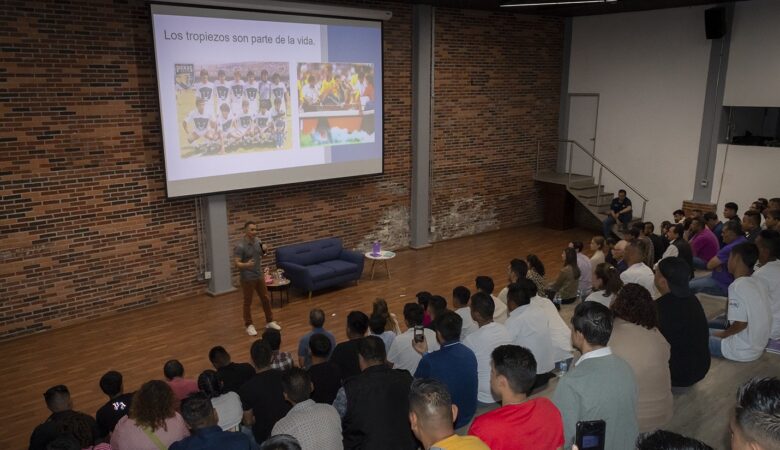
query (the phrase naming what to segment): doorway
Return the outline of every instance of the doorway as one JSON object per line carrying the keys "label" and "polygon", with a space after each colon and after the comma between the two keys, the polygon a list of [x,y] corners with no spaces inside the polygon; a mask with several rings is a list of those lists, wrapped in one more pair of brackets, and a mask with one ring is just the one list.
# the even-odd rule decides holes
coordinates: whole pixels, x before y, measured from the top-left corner
{"label": "doorway", "polygon": [[[583,94],[575,93],[568,95],[568,120],[567,139],[576,141],[589,152],[595,155],[599,99],[599,94]],[[593,159],[575,145],[567,143],[566,152],[566,160],[563,167],[568,169],[569,152],[572,152],[571,159],[571,172],[575,174],[592,176],[595,164]]]}

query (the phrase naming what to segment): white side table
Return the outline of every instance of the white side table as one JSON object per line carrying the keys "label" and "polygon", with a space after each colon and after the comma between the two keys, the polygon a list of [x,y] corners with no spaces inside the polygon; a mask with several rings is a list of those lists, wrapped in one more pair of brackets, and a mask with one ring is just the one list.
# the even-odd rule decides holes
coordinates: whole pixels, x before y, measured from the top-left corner
{"label": "white side table", "polygon": [[364,254],[366,259],[371,260],[371,278],[373,281],[376,262],[379,261],[383,262],[385,267],[388,278],[389,279],[391,278],[389,269],[388,264],[388,260],[392,259],[397,255],[391,251],[382,251],[376,255],[372,252],[367,252]]}

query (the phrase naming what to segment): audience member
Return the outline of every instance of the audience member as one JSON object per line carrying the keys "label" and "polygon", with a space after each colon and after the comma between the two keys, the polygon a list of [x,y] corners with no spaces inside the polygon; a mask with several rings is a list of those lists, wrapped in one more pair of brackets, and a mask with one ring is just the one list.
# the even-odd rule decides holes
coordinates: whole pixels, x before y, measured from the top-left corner
{"label": "audience member", "polygon": [[628,268],[628,264],[625,258],[625,251],[627,247],[628,242],[624,240],[619,240],[615,245],[612,250],[612,254],[615,260],[614,266],[620,275]]}
{"label": "audience member", "polygon": [[682,224],[685,219],[685,214],[683,210],[679,209],[673,212],[673,223],[676,224]]}
{"label": "audience member", "polygon": [[765,223],[766,229],[773,230],[780,232],[780,209],[774,209],[768,211]]}
{"label": "audience member", "polygon": [[745,242],[732,248],[728,261],[728,269],[735,279],[728,289],[728,308],[727,312],[728,322],[724,319],[717,319],[710,322],[710,353],[714,356],[736,361],[745,362],[756,360],[762,355],[769,339],[772,326],[772,313],[769,303],[768,293],[763,283],[751,276],[755,264],[758,258],[758,250],[755,244]]}
{"label": "audience member", "polygon": [[471,349],[477,358],[478,392],[477,398],[480,403],[491,404],[495,402],[490,390],[490,355],[493,350],[500,345],[512,343],[512,339],[504,325],[493,321],[494,313],[494,302],[489,295],[483,292],[478,292],[472,296],[470,303],[472,318],[479,326],[478,330],[467,337],[462,344]]}
{"label": "audience member", "polygon": [[527,263],[521,259],[516,258],[511,260],[509,266],[507,267],[508,283],[507,287],[504,287],[498,295],[498,297],[505,305],[507,302],[507,297],[508,285],[517,282],[518,280],[526,278],[529,270]]}
{"label": "audience member", "polygon": [[693,236],[689,238],[689,242],[692,253],[693,269],[705,270],[707,262],[715,256],[720,248],[718,239],[712,231],[705,224],[703,219],[697,216],[692,219],[691,225],[691,229]]}
{"label": "audience member", "polygon": [[242,433],[228,432],[218,425],[218,412],[213,405],[213,399],[209,399],[207,394],[201,393],[195,393],[182,401],[181,408],[181,413],[190,431],[190,436],[172,444],[168,449],[173,450],[252,450],[252,445],[248,436]]}
{"label": "audience member", "polygon": [[209,352],[209,359],[223,383],[223,390],[237,392],[242,385],[254,375],[255,371],[252,365],[248,363],[233,363],[229,354],[223,346],[215,346]]}
{"label": "audience member", "polygon": [[448,311],[435,319],[436,338],[441,347],[436,351],[430,353],[425,340],[413,343],[415,350],[422,354],[422,358],[414,374],[414,378],[432,378],[438,380],[446,385],[458,410],[454,428],[459,428],[468,424],[475,414],[476,408],[478,385],[478,379],[477,374],[478,366],[476,357],[473,352],[458,340],[461,333],[462,319],[458,314]]}
{"label": "audience member", "polygon": [[445,298],[439,295],[432,295],[429,302],[429,310],[431,318],[431,328],[434,328],[433,324],[435,323],[437,316],[442,314],[449,309],[447,309],[447,302]]}
{"label": "audience member", "polygon": [[327,337],[331,343],[331,352],[336,346],[336,341],[334,335],[328,331],[324,329],[325,315],[323,309],[315,308],[309,311],[309,323],[312,329],[301,337],[298,344],[298,362],[299,366],[308,369],[311,364],[311,358],[309,354],[309,340],[312,335],[317,334],[321,334]]}
{"label": "audience member", "polygon": [[571,330],[561,316],[557,309],[549,299],[539,296],[534,283],[529,280],[519,280],[518,284],[527,297],[531,298],[530,303],[541,308],[545,312],[550,330],[551,338],[553,345],[553,360],[556,364],[562,361],[570,361],[572,358]]}
{"label": "audience member", "polygon": [[286,415],[290,408],[283,396],[281,377],[282,372],[271,368],[272,351],[270,346],[260,338],[252,344],[250,350],[251,359],[257,371],[253,377],[244,384],[238,392],[244,412],[243,424],[252,427],[252,432],[256,442],[261,443],[268,438],[274,425],[278,420]]}
{"label": "audience member", "polygon": [[723,244],[722,237],[722,233],[723,223],[719,221],[716,213],[712,212],[707,212],[702,215],[704,223],[710,231],[714,234],[718,241],[720,248]]}
{"label": "audience member", "polygon": [[117,423],[120,419],[128,414],[132,399],[133,393],[124,393],[123,378],[122,374],[116,371],[109,371],[102,376],[99,382],[100,387],[103,393],[109,397],[109,400],[96,411],[95,418],[101,437],[106,437],[113,431]]}
{"label": "audience member", "polygon": [[531,298],[519,284],[514,283],[509,286],[507,307],[510,313],[505,325],[513,344],[526,348],[533,354],[537,371],[536,378],[531,390],[545,386],[552,377],[552,372],[555,366],[553,359],[553,347],[549,323],[546,314],[542,308],[535,304],[530,304]]}
{"label": "audience member", "polygon": [[[577,252],[572,248],[565,248],[561,255],[563,265],[556,280],[549,287],[550,291],[555,291],[561,300],[561,304],[569,304],[574,303],[577,299],[578,290],[580,277],[583,275],[577,264]],[[584,276],[589,276],[590,271],[587,271]]]}
{"label": "audience member", "polygon": [[623,284],[615,267],[608,263],[602,263],[595,267],[595,272],[593,276],[593,283],[594,291],[584,301],[595,301],[609,307],[618,291],[622,288]]}
{"label": "audience member", "polygon": [[772,377],[770,378],[754,378],[742,385],[738,390],[735,411],[730,421],[731,439],[731,450],[774,450],[780,448],[780,379]]}
{"label": "audience member", "polygon": [[624,286],[617,295],[610,308],[614,315],[613,328],[609,343],[613,353],[623,359],[632,368],[637,388],[637,422],[640,432],[647,432],[662,427],[671,419],[673,412],[673,401],[669,363],[670,357],[670,345],[658,329],[658,315],[655,304],[648,291],[638,284],[631,283]]}
{"label": "audience member", "polygon": [[421,291],[416,294],[417,302],[423,309],[423,327],[428,328],[431,323],[431,319],[430,314],[428,310],[430,299],[433,295],[429,292],[425,291]]}
{"label": "audience member", "polygon": [[386,301],[382,298],[376,298],[372,304],[372,315],[378,314],[386,318],[386,331],[393,331],[396,335],[401,334],[400,327],[399,323],[395,314],[390,312]]}
{"label": "audience member", "polygon": [[643,434],[637,439],[636,450],[713,450],[711,447],[697,440],[680,435],[679,434],[663,430],[657,430],[653,432]]}
{"label": "audience member", "polygon": [[407,330],[395,338],[387,354],[387,360],[392,363],[394,368],[405,370],[412,374],[415,372],[422,356],[412,347],[415,333],[422,333],[429,349],[434,351],[439,349],[439,345],[436,340],[436,332],[429,328],[422,328],[423,314],[423,309],[419,304],[413,303],[406,303],[403,312]]}
{"label": "audience member", "polygon": [[389,350],[396,336],[395,332],[386,329],[387,325],[387,320],[382,314],[372,314],[369,320],[369,327],[370,335],[379,337],[384,343],[387,350]]}
{"label": "audience member", "polygon": [[663,254],[666,249],[665,241],[662,237],[654,233],[654,224],[649,221],[643,224],[644,235],[651,241],[653,245],[654,257],[654,261],[659,261],[662,257]]}
{"label": "audience member", "polygon": [[661,296],[656,303],[659,319],[658,328],[670,345],[669,367],[673,392],[679,392],[683,389],[691,386],[704,378],[709,370],[711,361],[709,349],[709,332],[705,313],[697,297],[692,294],[688,286],[688,268],[686,263],[678,257],[670,257],[659,262],[655,275],[655,284]]}
{"label": "audience member", "polygon": [[579,297],[584,298],[591,292],[592,286],[592,276],[593,268],[589,259],[583,252],[583,243],[580,241],[572,241],[568,245],[576,251],[577,265],[581,274],[578,281]]}
{"label": "audience member", "polygon": [[680,257],[688,263],[690,258],[690,265],[692,268],[692,252],[689,243],[683,238],[684,228],[683,224],[673,224],[668,230],[666,235],[670,244],[667,248],[661,258],[674,257]]}
{"label": "audience member", "polygon": [[[643,250],[644,243],[640,241],[635,241],[628,244],[626,249],[625,256],[628,268],[620,274],[620,278],[624,285],[630,283],[636,283],[644,287],[650,292],[654,299],[658,297],[654,285],[654,274],[652,269],[643,262],[644,248]],[[670,245],[670,248],[674,246]]]}
{"label": "audience member", "polygon": [[742,222],[743,232],[745,233],[745,237],[748,242],[754,243],[757,236],[761,229],[761,214],[757,211],[753,210],[749,210],[744,213]]}
{"label": "audience member", "polygon": [[180,402],[189,395],[198,391],[197,383],[195,380],[182,378],[184,377],[184,366],[177,360],[170,360],[165,363],[163,370],[164,375],[168,384],[171,388],[174,394],[175,402],[175,408],[178,412],[179,408]]}
{"label": "audience member", "polygon": [[391,369],[386,363],[385,348],[380,338],[369,336],[358,341],[358,349],[361,373],[357,376],[346,380],[344,387],[347,409],[343,422],[343,441],[345,450],[358,449],[387,450],[413,450],[417,448],[409,423],[408,415],[409,409],[408,398],[412,377],[406,370]]}
{"label": "audience member", "polygon": [[169,446],[173,443],[189,436],[189,432],[183,419],[175,409],[176,400],[174,392],[168,383],[160,380],[152,380],[143,384],[134,395],[128,415],[122,418],[117,424],[111,436],[111,447],[115,450],[158,450]]}
{"label": "audience member", "polygon": [[464,286],[458,286],[453,289],[452,296],[452,300],[454,311],[462,318],[462,325],[460,339],[462,341],[469,335],[478,329],[478,325],[472,320],[469,304],[471,293],[469,289]]}
{"label": "audience member", "polygon": [[726,221],[734,221],[741,222],[738,214],[738,207],[736,203],[732,202],[727,202],[724,206],[723,216]]}
{"label": "audience member", "polygon": [[459,408],[453,401],[446,387],[442,382],[432,379],[418,379],[412,382],[409,395],[409,420],[412,431],[417,439],[422,443],[423,449],[458,450],[490,450],[479,438],[472,436],[460,436],[454,433],[453,423],[460,412]]}
{"label": "audience member", "polygon": [[780,210],[780,197],[775,197],[768,200],[768,204],[767,209],[772,210]]}
{"label": "audience member", "polygon": [[368,317],[363,313],[359,311],[351,311],[347,317],[347,328],[346,333],[348,340],[337,345],[331,355],[330,360],[338,366],[341,373],[341,379],[342,383],[348,378],[356,375],[360,373],[359,363],[357,349],[358,340],[365,336],[368,326]]}
{"label": "audience member", "polygon": [[654,245],[651,239],[645,235],[644,230],[644,224],[640,223],[637,223],[632,226],[632,230],[636,230],[636,239],[640,240],[645,243],[644,250],[644,258],[643,260],[648,267],[653,267],[656,260],[655,257]]}
{"label": "audience member", "polygon": [[64,385],[58,385],[50,388],[43,394],[46,405],[52,414],[42,423],[35,428],[31,434],[29,446],[29,450],[45,450],[48,444],[63,435],[62,424],[72,416],[87,416],[84,420],[90,423],[92,437],[94,443],[101,435],[97,423],[89,416],[83,413],[74,411],[68,388]]}
{"label": "audience member", "polygon": [[615,224],[620,223],[623,228],[627,227],[632,218],[632,205],[631,200],[627,198],[625,189],[620,189],[618,192],[618,197],[612,199],[608,216],[603,222],[603,234],[606,239],[612,234],[612,226]]}
{"label": "audience member", "polygon": [[[238,431],[243,417],[243,411],[241,401],[239,396],[236,392],[224,390],[224,384],[215,371],[211,370],[206,370],[201,373],[198,379],[198,386],[201,392],[210,400],[214,410],[217,412],[218,421],[217,423],[222,430],[229,431]],[[187,421],[186,415],[182,412],[183,418]]]}
{"label": "audience member", "polygon": [[317,403],[309,397],[313,388],[312,382],[308,374],[304,369],[292,368],[282,373],[282,382],[284,397],[289,403],[293,405],[285,417],[281,418],[274,426],[271,435],[285,434],[295,437],[303,450],[338,450],[343,449],[341,429],[341,419],[334,407],[328,404]]}
{"label": "audience member", "polygon": [[[59,423],[62,434],[60,438],[71,439],[71,445],[76,444],[74,449],[103,450],[111,450],[111,446],[105,441],[107,437],[103,437],[96,441],[94,433],[95,429],[95,422],[93,418],[86,414],[77,413],[68,415]],[[49,443],[46,448],[47,450],[58,449],[56,440]]]}
{"label": "audience member", "polygon": [[312,363],[308,370],[313,386],[313,390],[311,397],[315,402],[322,403],[332,404],[341,386],[341,372],[339,366],[327,359],[331,351],[331,343],[329,338],[322,334],[317,333],[311,336],[309,340],[309,345]]}
{"label": "audience member", "polygon": [[261,336],[262,340],[268,344],[272,351],[272,356],[270,365],[272,369],[283,371],[292,368],[295,364],[291,353],[280,351],[281,343],[281,331],[270,328],[267,328]]}
{"label": "audience member", "polygon": [[613,354],[608,345],[612,331],[612,314],[608,308],[596,302],[584,302],[576,306],[571,322],[574,329],[572,336],[572,343],[582,354],[572,370],[560,378],[552,399],[561,412],[564,426],[565,446],[570,446],[574,440],[577,421],[603,420],[607,423],[604,449],[609,450],[624,450],[632,448],[638,434],[638,427],[636,419],[636,385],[631,367],[619,357]]}
{"label": "audience member", "polygon": [[609,250],[606,243],[606,239],[601,236],[594,236],[590,242],[590,248],[593,253],[589,260],[591,265],[592,270],[595,271],[596,266],[601,263],[605,262],[606,254]]}
{"label": "audience member", "polygon": [[545,267],[539,258],[534,254],[529,254],[526,258],[529,268],[526,278],[532,281],[537,287],[538,295],[544,297],[548,285],[544,277],[545,275]]}
{"label": "audience member", "polygon": [[493,320],[501,324],[505,322],[507,315],[506,304],[493,294],[495,285],[491,277],[485,276],[477,276],[475,280],[476,290],[478,292],[484,293],[491,297],[494,303]]}
{"label": "audience member", "polygon": [[707,269],[713,272],[708,276],[696,278],[690,281],[689,286],[694,293],[704,293],[717,296],[728,296],[729,285],[733,282],[734,278],[728,270],[728,260],[731,250],[737,245],[746,242],[740,223],[731,219],[723,225],[722,234],[722,238],[725,245],[719,251],[707,264]]}
{"label": "audience member", "polygon": [[491,388],[501,403],[501,407],[486,413],[476,418],[470,428],[469,433],[479,437],[493,450],[552,450],[560,448],[564,443],[563,427],[561,414],[553,403],[546,398],[528,399],[536,378],[537,367],[533,354],[526,348],[515,345],[503,345],[496,348],[491,355]]}
{"label": "audience member", "polygon": [[758,262],[760,266],[754,273],[752,277],[764,285],[768,293],[768,298],[773,317],[770,335],[770,339],[780,339],[780,232],[773,230],[762,230],[756,240],[756,244],[758,249]]}
{"label": "audience member", "polygon": [[264,442],[260,446],[259,450],[301,450],[300,443],[294,437],[283,434],[273,436],[268,439]]}

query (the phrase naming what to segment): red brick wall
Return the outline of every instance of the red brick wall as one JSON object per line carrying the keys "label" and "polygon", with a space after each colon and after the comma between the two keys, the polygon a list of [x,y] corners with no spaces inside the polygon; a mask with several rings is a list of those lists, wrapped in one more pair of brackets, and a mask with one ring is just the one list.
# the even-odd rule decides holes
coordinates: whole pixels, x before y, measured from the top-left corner
{"label": "red brick wall", "polygon": [[[132,0],[125,2],[90,1],[6,2],[0,16],[4,44],[0,49],[0,255],[0,340],[205,292],[206,285],[197,279],[196,199],[170,200],[165,198],[157,93],[148,3]],[[557,20],[525,19],[517,21],[509,16],[472,20],[451,9],[437,13],[437,110],[434,164],[434,218],[442,218],[449,210],[447,195],[475,198],[492,209],[495,227],[536,221],[533,210],[539,202],[530,180],[537,136],[555,136],[559,86],[561,25]],[[376,237],[398,248],[407,245],[411,154],[411,6],[405,2],[354,2],[341,3],[392,9],[394,17],[384,25],[385,173],[381,175],[252,190],[227,195],[231,240],[238,238],[244,220],[259,219],[264,237],[275,246],[326,236],[343,236],[347,247],[361,247]],[[464,94],[446,81],[462,63],[478,85],[469,87],[470,97],[481,109],[444,114],[445,108],[460,104]],[[437,239],[488,230],[459,221]],[[475,43],[491,48],[490,55],[480,55]],[[489,93],[485,102],[473,94],[478,89]],[[497,87],[496,81],[515,82],[514,87]],[[467,58],[460,63],[449,58],[448,53]],[[461,49],[465,32],[471,43]],[[488,75],[488,62],[499,70]],[[476,129],[462,132],[464,124]],[[464,192],[457,185],[470,184]]]}

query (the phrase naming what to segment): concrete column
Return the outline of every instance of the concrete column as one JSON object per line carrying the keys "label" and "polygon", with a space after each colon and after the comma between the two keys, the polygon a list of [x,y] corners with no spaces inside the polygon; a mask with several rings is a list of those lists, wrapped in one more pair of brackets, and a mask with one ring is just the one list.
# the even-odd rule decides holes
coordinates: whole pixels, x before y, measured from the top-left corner
{"label": "concrete column", "polygon": [[214,296],[223,294],[237,290],[232,284],[231,273],[231,252],[229,240],[226,201],[225,195],[208,195],[206,199],[205,216],[206,248],[208,264],[206,270],[211,272],[207,294]]}

